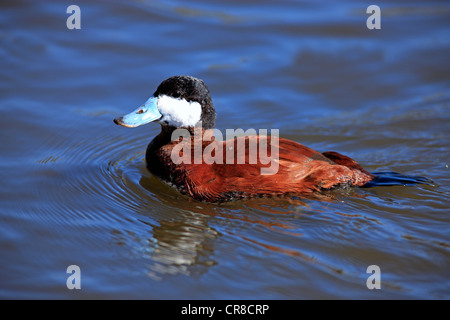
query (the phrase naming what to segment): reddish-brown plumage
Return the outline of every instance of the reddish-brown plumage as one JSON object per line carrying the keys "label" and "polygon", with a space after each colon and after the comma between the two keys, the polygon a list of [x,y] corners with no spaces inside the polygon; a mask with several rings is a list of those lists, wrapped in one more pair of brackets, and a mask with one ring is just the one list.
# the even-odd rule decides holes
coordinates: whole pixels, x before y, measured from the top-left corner
{"label": "reddish-brown plumage", "polygon": [[[202,141],[202,151],[212,143],[223,150],[223,164],[215,163],[207,164],[207,154],[200,164],[194,164],[194,137],[187,141],[181,140],[169,141],[169,132],[162,131],[151,143],[147,151],[147,167],[154,174],[173,185],[181,192],[199,200],[212,202],[269,195],[301,195],[342,186],[361,186],[372,180],[374,176],[365,170],[352,159],[334,152],[320,153],[293,141],[280,138],[278,145],[278,171],[272,175],[261,175],[261,168],[268,168],[271,164],[262,164],[259,158],[255,164],[249,163],[249,145],[255,138],[258,144],[267,138],[267,146],[271,144],[271,137],[255,136],[245,137],[245,163],[239,164],[237,160],[239,152],[237,138],[234,142],[234,163],[230,164],[226,162],[227,145],[225,141]],[[190,142],[191,163],[174,164],[172,157],[172,151],[178,144]]]}

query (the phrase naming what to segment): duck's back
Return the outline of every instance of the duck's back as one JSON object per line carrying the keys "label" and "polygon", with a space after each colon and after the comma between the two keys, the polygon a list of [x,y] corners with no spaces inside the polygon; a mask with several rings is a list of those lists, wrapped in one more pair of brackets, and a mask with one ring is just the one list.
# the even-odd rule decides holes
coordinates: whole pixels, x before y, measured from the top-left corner
{"label": "duck's back", "polygon": [[[264,136],[245,136],[245,143],[239,143],[237,139],[225,141],[203,141],[201,147],[195,145],[194,136],[190,142],[183,147],[178,140],[164,144],[164,139],[157,137],[149,146],[147,153],[147,166],[150,171],[164,180],[172,184],[181,192],[189,195],[198,200],[213,201],[211,202],[268,195],[299,194],[309,194],[313,192],[340,186],[361,186],[372,180],[374,176],[366,171],[352,159],[334,152],[320,153],[293,141],[285,139],[274,139]],[[185,159],[180,164],[180,159]]]}

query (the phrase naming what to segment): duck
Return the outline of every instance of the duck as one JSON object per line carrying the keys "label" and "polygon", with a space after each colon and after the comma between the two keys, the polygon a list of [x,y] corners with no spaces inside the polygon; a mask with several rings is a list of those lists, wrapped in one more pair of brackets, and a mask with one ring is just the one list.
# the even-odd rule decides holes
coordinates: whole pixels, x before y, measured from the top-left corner
{"label": "duck", "polygon": [[168,78],[160,83],[153,95],[142,105],[131,113],[114,119],[114,123],[131,129],[152,122],[160,124],[162,130],[147,146],[145,157],[146,166],[150,173],[177,189],[180,193],[199,201],[218,202],[259,197],[294,196],[310,195],[338,188],[362,187],[375,179],[375,175],[367,171],[353,159],[334,151],[319,152],[292,140],[280,137],[276,134],[266,135],[249,131],[249,134],[223,138],[215,127],[216,113],[209,90],[204,81],[198,78],[186,75],[176,75]]}

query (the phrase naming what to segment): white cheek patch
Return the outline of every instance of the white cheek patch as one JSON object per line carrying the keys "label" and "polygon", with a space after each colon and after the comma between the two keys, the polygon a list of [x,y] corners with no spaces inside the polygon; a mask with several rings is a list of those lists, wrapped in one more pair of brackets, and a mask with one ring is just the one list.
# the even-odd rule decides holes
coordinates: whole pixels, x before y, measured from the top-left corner
{"label": "white cheek patch", "polygon": [[193,101],[189,102],[184,99],[177,99],[166,95],[158,96],[157,106],[160,112],[163,116],[158,122],[171,125],[177,127],[192,127],[196,125],[200,121],[202,112],[201,105],[197,102]]}

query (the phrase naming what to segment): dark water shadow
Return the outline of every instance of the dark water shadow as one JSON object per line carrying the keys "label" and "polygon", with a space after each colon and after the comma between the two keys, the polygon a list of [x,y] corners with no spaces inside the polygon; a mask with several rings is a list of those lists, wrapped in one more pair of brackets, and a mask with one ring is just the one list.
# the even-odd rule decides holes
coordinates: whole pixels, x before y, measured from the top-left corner
{"label": "dark water shadow", "polygon": [[373,174],[377,176],[375,179],[365,184],[362,188],[366,188],[386,186],[413,186],[419,184],[433,185],[433,183],[430,179],[420,176],[414,176],[404,175],[399,173],[393,172],[374,172]]}

